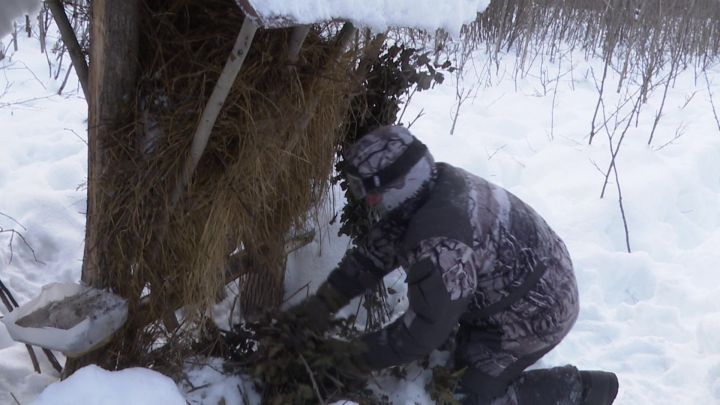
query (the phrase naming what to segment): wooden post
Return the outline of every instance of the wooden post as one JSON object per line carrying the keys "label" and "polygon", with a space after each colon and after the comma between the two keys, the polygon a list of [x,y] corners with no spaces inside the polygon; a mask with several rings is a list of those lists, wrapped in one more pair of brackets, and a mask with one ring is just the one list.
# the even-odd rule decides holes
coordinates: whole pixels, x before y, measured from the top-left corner
{"label": "wooden post", "polygon": [[46,33],[44,17],[44,13],[41,11],[38,15],[37,19],[38,19],[39,40],[40,42],[41,52],[43,55],[46,51]]}
{"label": "wooden post", "polygon": [[288,49],[288,60],[293,63],[297,62],[302,45],[310,31],[310,25],[300,25],[293,28],[289,42]]}
{"label": "wooden post", "polygon": [[89,285],[103,288],[99,281],[102,270],[99,265],[102,252],[96,251],[97,241],[103,236],[97,234],[98,224],[102,217],[98,204],[105,192],[99,185],[105,171],[109,169],[105,149],[109,135],[116,129],[130,123],[123,121],[127,110],[134,101],[136,79],[139,26],[139,0],[116,1],[112,0],[95,0],[92,4],[91,37],[89,84],[88,185],[87,218],[82,280]]}
{"label": "wooden post", "polygon": [[18,30],[17,23],[15,22],[13,22],[13,29],[12,36],[13,48],[16,53],[18,50]]}
{"label": "wooden post", "polygon": [[[139,0],[94,0],[92,4],[90,63],[89,82],[88,187],[86,231],[84,257],[82,272],[82,281],[88,285],[100,288],[105,287],[106,279],[103,274],[102,259],[103,252],[98,249],[99,243],[105,235],[99,233],[100,225],[105,221],[111,220],[103,216],[102,203],[104,199],[110,198],[108,190],[104,189],[103,177],[112,167],[106,151],[114,131],[135,122],[126,122],[134,119],[133,109],[135,96],[138,53],[139,23]],[[63,377],[67,377],[78,368],[103,357],[102,349],[82,357],[69,359],[63,372]]]}

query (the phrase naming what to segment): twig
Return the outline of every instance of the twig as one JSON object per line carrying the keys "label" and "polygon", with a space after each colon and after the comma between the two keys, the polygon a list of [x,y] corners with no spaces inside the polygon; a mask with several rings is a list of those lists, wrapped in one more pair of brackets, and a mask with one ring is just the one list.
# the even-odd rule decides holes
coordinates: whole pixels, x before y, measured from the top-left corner
{"label": "twig", "polygon": [[285,299],[283,300],[283,304],[287,302],[291,299],[293,298],[303,290],[307,291],[306,292],[306,298],[309,294],[309,288],[310,282],[308,282],[291,294]]}
{"label": "twig", "polygon": [[23,228],[24,231],[27,231],[27,228],[25,227],[19,222],[14,218],[8,215],[1,212],[0,211],[0,216],[6,217],[18,225]]}
{"label": "twig", "polygon": [[559,84],[561,76],[562,61],[562,57],[558,57],[558,69],[557,76],[555,80],[555,85],[553,91],[552,103],[551,112],[551,121],[550,140],[554,140],[555,128],[555,110],[557,103],[557,96]]}
{"label": "twig", "polygon": [[21,404],[12,392],[10,392],[10,394],[13,399],[17,405],[21,405]]}
{"label": "twig", "polygon": [[397,120],[397,122],[401,122],[406,110],[410,103],[413,97],[413,96],[417,90],[417,86],[413,88],[413,89],[409,95],[407,100],[405,101],[404,106],[400,115]]}
{"label": "twig", "polygon": [[22,234],[12,229],[7,230],[0,227],[0,233],[10,233],[10,240],[8,244],[10,251],[10,256],[9,263],[13,263],[12,262],[14,255],[13,243],[15,235],[17,235],[32,253],[34,261],[38,263],[41,263],[37,258],[35,251],[26,239]]}
{"label": "twig", "polygon": [[51,350],[44,348],[42,348],[43,352],[46,356],[48,360],[56,371],[59,373],[62,373],[63,368],[58,361],[56,357],[52,352]]}
{"label": "twig", "polygon": [[628,226],[624,208],[622,195],[621,188],[619,181],[619,176],[617,170],[617,165],[613,165],[613,169],[615,177],[618,194],[618,201],[620,209],[623,222],[627,249],[628,253],[632,253],[630,244],[630,240]]}
{"label": "twig", "polygon": [[68,128],[64,128],[65,131],[67,131],[71,132],[80,140],[86,145],[88,145],[88,144],[87,140],[78,134],[75,130]]}
{"label": "twig", "polygon": [[302,362],[311,380],[312,385],[316,395],[317,395],[319,402],[324,405],[326,404],[321,394],[313,373],[307,362],[302,354],[299,354],[300,359]]}
{"label": "twig", "polygon": [[45,90],[47,90],[46,86],[44,84],[37,76],[24,62],[20,61],[19,63],[21,63],[25,68],[35,79],[43,88]]}
{"label": "twig", "polygon": [[424,115],[424,109],[421,109],[421,110],[417,115],[408,125],[408,129],[410,129],[415,122]]}
{"label": "twig", "polygon": [[195,391],[209,387],[211,384],[209,383],[208,383],[201,385],[197,386],[193,386],[187,393],[191,393]]}
{"label": "twig", "polygon": [[7,107],[15,105],[21,105],[30,102],[34,101],[45,100],[50,98],[54,96],[51,95],[50,96],[36,97],[28,99],[6,103],[0,103],[0,108]]}
{"label": "twig", "polygon": [[600,197],[602,199],[604,196],[610,174],[615,165],[616,158],[618,153],[619,153],[620,147],[627,133],[632,122],[633,115],[638,111],[639,105],[642,99],[643,94],[640,94],[637,99],[632,111],[627,119],[627,123],[614,150],[613,151],[612,138],[608,130],[609,144],[612,158],[609,166],[606,173],[605,178]]}
{"label": "twig", "polygon": [[[594,137],[596,133],[595,123],[600,106],[603,100],[604,89],[607,77],[608,66],[610,65],[610,58],[605,61],[601,83],[598,89],[598,99],[593,116],[588,144],[591,144]],[[594,78],[594,71],[593,76]]]}
{"label": "twig", "polygon": [[672,144],[678,139],[685,134],[685,127],[684,123],[677,128],[676,128],[674,137],[670,140],[664,144],[658,147],[652,149],[655,151],[659,151]]}
{"label": "twig", "polygon": [[14,307],[12,305],[8,297],[3,289],[0,289],[0,302],[1,300],[9,312],[12,312]]}
{"label": "twig", "polygon": [[62,95],[62,91],[63,92],[65,87],[67,84],[70,74],[72,70],[72,67],[71,67],[69,68],[68,68],[65,75],[60,87],[59,88],[57,92],[58,95]]}
{"label": "twig", "polygon": [[686,97],[686,99],[684,103],[681,107],[680,110],[684,110],[694,98],[695,96],[698,92],[696,89],[689,97]]}
{"label": "twig", "polygon": [[718,127],[718,130],[720,130],[720,119],[718,116],[714,102],[710,84],[707,73],[707,70],[703,71],[709,96],[714,118]]}
{"label": "twig", "polygon": [[648,145],[651,145],[654,135],[662,115],[668,92],[672,79],[676,70],[676,59],[671,64],[670,72],[668,77],[665,82],[662,100],[659,109],[656,114],[648,141]]}
{"label": "twig", "polygon": [[34,369],[38,374],[41,374],[41,370],[40,367],[39,362],[33,348],[30,344],[25,344],[26,347],[30,356]]}
{"label": "twig", "polygon": [[456,89],[457,104],[453,119],[452,126],[451,125],[450,135],[453,135],[455,130],[457,121],[459,117],[459,113],[462,106],[468,99],[470,96],[474,86],[469,89],[465,93],[465,89],[460,90],[458,85]]}

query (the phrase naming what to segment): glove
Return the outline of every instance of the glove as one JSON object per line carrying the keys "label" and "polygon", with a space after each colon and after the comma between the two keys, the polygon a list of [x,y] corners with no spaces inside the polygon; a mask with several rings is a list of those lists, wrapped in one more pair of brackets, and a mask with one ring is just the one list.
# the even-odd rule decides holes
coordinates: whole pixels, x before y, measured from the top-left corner
{"label": "glove", "polygon": [[296,320],[318,333],[323,333],[329,329],[331,318],[334,313],[347,303],[347,300],[334,288],[326,282],[322,284],[315,295],[309,297],[296,306],[287,311],[296,318]]}

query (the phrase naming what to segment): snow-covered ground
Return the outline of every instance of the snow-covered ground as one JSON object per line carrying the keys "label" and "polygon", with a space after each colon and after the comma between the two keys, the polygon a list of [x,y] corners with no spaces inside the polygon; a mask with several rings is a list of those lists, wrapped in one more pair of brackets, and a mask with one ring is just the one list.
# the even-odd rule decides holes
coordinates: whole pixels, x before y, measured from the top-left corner
{"label": "snow-covered ground", "polygon": [[[633,122],[622,144],[617,164],[632,253],[626,251],[624,231],[614,175],[604,199],[599,198],[610,156],[607,135],[602,131],[589,146],[588,136],[597,97],[591,69],[601,72],[598,61],[587,63],[576,57],[572,72],[562,76],[556,87],[557,65],[532,68],[528,77],[514,81],[511,74],[481,89],[463,105],[454,135],[449,134],[453,119],[456,89],[453,79],[433,90],[416,94],[402,121],[409,124],[422,110],[422,114],[410,129],[428,145],[438,160],[461,166],[509,189],[540,212],[566,241],[576,266],[581,293],[581,314],[576,326],[564,342],[539,363],[539,367],[571,363],[580,367],[617,371],[621,386],[617,404],[720,404],[720,271],[720,136],[702,75],[697,81],[693,71],[683,73],[671,89],[652,146],[647,145],[654,116],[660,104],[661,92],[652,95],[642,111],[637,127]],[[47,62],[33,41],[22,39],[19,50],[0,63],[0,228],[18,230],[33,248],[35,257],[18,235],[0,232],[0,277],[21,303],[29,301],[47,283],[79,280],[84,221],[86,162],[86,106],[71,82],[72,95],[55,96],[59,83],[48,78]],[[39,404],[72,403],[78,398],[95,398],[95,404],[185,403],[183,395],[192,403],[215,404],[223,395],[227,404],[243,403],[237,387],[243,383],[238,377],[225,378],[211,365],[193,369],[191,379],[196,389],[181,383],[176,390],[167,378],[145,369],[108,373],[90,367],[64,383],[52,385],[38,400]],[[0,322],[0,404],[29,403],[59,377],[39,352],[43,374],[34,373],[24,345],[12,342]],[[328,229],[321,244],[315,243],[289,260],[292,267],[311,262],[327,272],[348,244]],[[430,403],[422,391],[422,377],[407,382],[383,384],[397,403],[413,402]],[[716,66],[709,74],[716,105],[720,106],[720,70]],[[306,282],[295,275],[287,281],[290,293]],[[459,86],[469,88],[477,81],[471,69]],[[605,102],[610,115],[616,95],[610,91]],[[500,63],[499,77],[511,66],[511,58]],[[477,56],[476,66],[484,66],[483,56]],[[565,74],[571,67],[569,61],[560,68]],[[325,273],[311,275],[316,282]],[[323,252],[318,265],[315,254]]]}

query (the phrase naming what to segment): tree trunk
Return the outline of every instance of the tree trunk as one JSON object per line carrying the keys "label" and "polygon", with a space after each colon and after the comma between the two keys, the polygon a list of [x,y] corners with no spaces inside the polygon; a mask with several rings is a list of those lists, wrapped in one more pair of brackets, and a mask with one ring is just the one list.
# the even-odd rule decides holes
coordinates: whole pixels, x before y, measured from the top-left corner
{"label": "tree trunk", "polygon": [[[135,115],[127,113],[134,108],[134,93],[136,86],[138,52],[139,0],[94,0],[92,4],[89,93],[88,176],[87,214],[84,258],[82,272],[82,281],[88,285],[101,288],[107,287],[100,259],[103,253],[96,248],[102,235],[98,233],[99,225],[103,219],[102,200],[109,197],[104,189],[102,180],[106,172],[112,169],[106,156],[106,148],[111,134],[119,128],[133,123],[127,121]],[[101,350],[73,360],[68,360],[63,376],[67,376],[78,368],[92,362],[103,355]]]}
{"label": "tree trunk", "polygon": [[82,280],[92,286],[102,287],[99,264],[99,257],[102,253],[94,249],[100,236],[96,234],[96,225],[101,218],[102,213],[98,211],[98,203],[104,194],[99,184],[105,171],[109,169],[104,154],[106,140],[111,133],[121,127],[133,123],[123,122],[128,109],[134,101],[133,93],[136,84],[138,34],[138,10],[139,4],[137,0],[114,1],[110,0],[97,0],[92,3],[92,15],[89,86],[90,98],[89,102],[88,171],[88,201],[84,259],[82,273]]}

